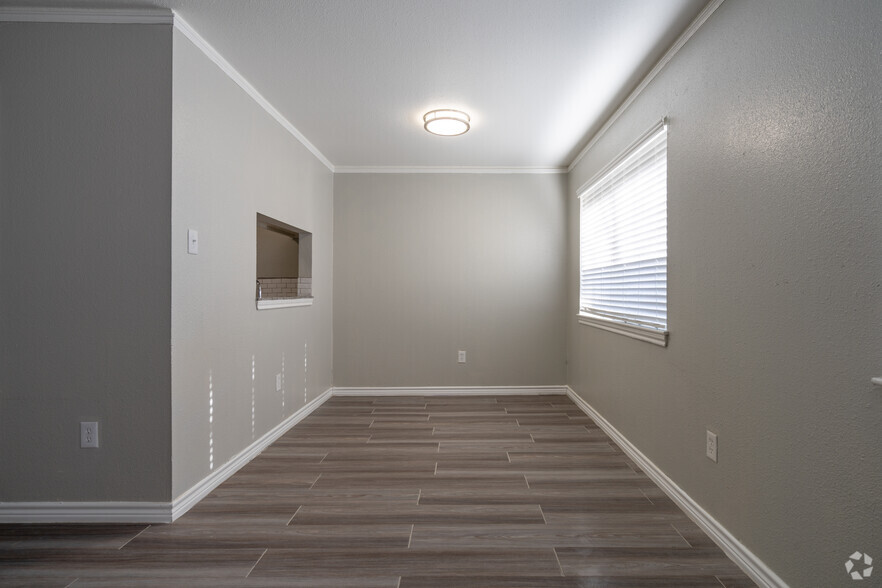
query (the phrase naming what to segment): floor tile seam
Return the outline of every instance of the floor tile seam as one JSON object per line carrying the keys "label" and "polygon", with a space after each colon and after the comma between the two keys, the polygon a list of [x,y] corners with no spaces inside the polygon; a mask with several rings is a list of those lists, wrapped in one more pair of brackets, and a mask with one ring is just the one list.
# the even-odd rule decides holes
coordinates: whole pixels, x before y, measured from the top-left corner
{"label": "floor tile seam", "polygon": [[669,523],[672,528],[683,540],[690,548],[695,548],[695,547],[679,530],[673,523]]}
{"label": "floor tile seam", "polygon": [[247,579],[254,570],[264,556],[268,551],[269,548],[267,546],[258,558],[256,562],[254,564],[245,575],[245,579],[246,577]]}
{"label": "floor tile seam", "polygon": [[153,526],[151,525],[147,525],[147,526],[136,534],[117,549],[121,550],[126,546],[132,541],[139,536],[145,531],[151,527]]}
{"label": "floor tile seam", "polygon": [[559,567],[561,577],[565,576],[559,557],[556,551],[556,547],[552,547],[552,551],[555,557],[555,559]]}

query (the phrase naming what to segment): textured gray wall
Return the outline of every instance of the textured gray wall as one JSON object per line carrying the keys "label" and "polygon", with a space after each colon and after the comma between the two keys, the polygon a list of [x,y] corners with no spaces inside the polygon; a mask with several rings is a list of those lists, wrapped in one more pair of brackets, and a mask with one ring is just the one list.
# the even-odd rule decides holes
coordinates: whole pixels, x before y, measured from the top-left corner
{"label": "textured gray wall", "polygon": [[[565,341],[564,312],[566,253],[566,177],[559,175],[431,174],[339,174],[335,179],[335,386],[446,386],[563,384],[565,380]],[[467,350],[467,364],[457,364],[457,350]]]}
{"label": "textured gray wall", "polygon": [[[174,31],[174,128],[171,256],[172,272],[172,380],[173,496],[177,496],[210,473],[210,447],[215,470],[252,442],[332,385],[332,309],[333,175],[186,38]],[[313,233],[313,306],[259,311],[255,310],[256,214],[260,213]],[[187,255],[187,228],[199,230],[200,254]],[[275,374],[284,373],[283,392],[276,392]],[[209,393],[213,396],[213,422],[209,424]]]}
{"label": "textured gray wall", "polygon": [[[171,207],[171,26],[2,23],[0,31],[0,385],[0,501],[161,501],[170,499],[170,379],[169,358],[171,281],[169,216]],[[79,421],[99,421],[100,449],[79,449]]]}
{"label": "textured gray wall", "polygon": [[[882,247],[882,226],[880,114],[882,110],[882,4],[875,2],[726,2],[576,167],[570,177],[571,193],[663,114],[671,118],[668,148],[670,346],[665,349],[568,321],[569,381],[577,391],[690,495],[792,586],[851,586],[842,564],[854,550],[882,554],[882,391],[869,385],[870,376],[882,374]],[[578,209],[573,198],[570,209],[569,307],[575,314],[578,297]],[[719,433],[719,464],[704,458],[705,428]]]}

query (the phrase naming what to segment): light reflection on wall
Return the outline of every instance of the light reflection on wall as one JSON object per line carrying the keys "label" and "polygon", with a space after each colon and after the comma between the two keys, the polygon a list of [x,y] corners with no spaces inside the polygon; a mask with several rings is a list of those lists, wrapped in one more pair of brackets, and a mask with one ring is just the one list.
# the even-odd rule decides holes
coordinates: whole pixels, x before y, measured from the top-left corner
{"label": "light reflection on wall", "polygon": [[285,409],[285,356],[283,352],[282,356],[281,367],[281,391],[282,413],[283,417],[286,414]]}
{"label": "light reflection on wall", "polygon": [[308,344],[304,342],[304,405],[307,401],[307,358]]}
{"label": "light reflection on wall", "polygon": [[208,405],[209,423],[209,469],[213,470],[214,459],[213,458],[214,451],[213,442],[213,378],[212,369],[209,372],[209,401]]}

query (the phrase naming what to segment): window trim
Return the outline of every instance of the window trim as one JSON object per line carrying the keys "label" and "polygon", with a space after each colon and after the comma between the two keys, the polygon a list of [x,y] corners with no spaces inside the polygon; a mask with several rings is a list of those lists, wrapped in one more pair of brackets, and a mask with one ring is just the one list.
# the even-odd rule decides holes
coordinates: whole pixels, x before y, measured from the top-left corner
{"label": "window trim", "polygon": [[578,320],[581,325],[589,326],[619,334],[650,343],[663,347],[667,347],[668,341],[669,331],[663,331],[603,318],[593,315],[582,313],[578,313]]}
{"label": "window trim", "polygon": [[[629,337],[663,347],[667,347],[669,335],[669,331],[643,326],[584,312],[581,308],[581,282],[582,266],[580,257],[579,270],[580,279],[579,294],[580,307],[577,316],[579,324],[588,326]],[[581,200],[585,192],[617,167],[646,141],[663,128],[667,128],[669,123],[668,118],[664,117],[656,123],[623,150],[611,161],[580,186],[576,191],[576,197],[579,202],[580,215],[579,220],[580,232],[579,243],[581,243]]]}

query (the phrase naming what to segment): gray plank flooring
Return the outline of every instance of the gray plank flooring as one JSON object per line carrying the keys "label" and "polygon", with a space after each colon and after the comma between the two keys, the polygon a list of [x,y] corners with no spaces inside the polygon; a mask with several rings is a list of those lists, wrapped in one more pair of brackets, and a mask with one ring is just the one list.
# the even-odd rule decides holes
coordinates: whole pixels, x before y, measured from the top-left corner
{"label": "gray plank flooring", "polygon": [[177,521],[166,525],[0,525],[0,586],[269,586],[408,588],[744,587],[754,585],[609,438],[565,396],[497,396],[333,397]]}

